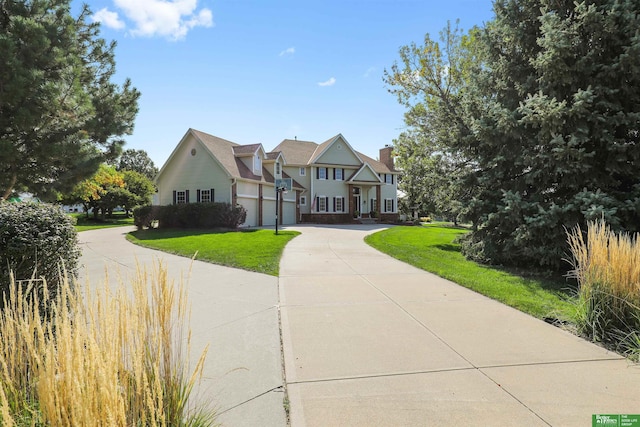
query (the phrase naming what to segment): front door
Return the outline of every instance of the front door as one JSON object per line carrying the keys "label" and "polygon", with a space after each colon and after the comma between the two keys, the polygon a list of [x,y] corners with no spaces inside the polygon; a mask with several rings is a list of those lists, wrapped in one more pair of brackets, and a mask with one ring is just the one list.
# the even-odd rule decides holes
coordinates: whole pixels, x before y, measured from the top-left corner
{"label": "front door", "polygon": [[361,199],[360,188],[358,187],[354,187],[353,203],[355,214],[354,212],[354,217],[359,218],[360,218],[362,213],[361,210]]}

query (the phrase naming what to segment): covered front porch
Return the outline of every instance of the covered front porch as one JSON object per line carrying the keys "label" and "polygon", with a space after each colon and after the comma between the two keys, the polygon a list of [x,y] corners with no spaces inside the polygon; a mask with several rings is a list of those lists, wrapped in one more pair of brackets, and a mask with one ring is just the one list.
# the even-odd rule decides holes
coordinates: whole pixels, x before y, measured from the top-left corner
{"label": "covered front porch", "polygon": [[348,184],[350,197],[349,198],[349,213],[352,218],[357,219],[378,219],[380,216],[381,184],[368,182],[364,183],[354,183],[356,182]]}

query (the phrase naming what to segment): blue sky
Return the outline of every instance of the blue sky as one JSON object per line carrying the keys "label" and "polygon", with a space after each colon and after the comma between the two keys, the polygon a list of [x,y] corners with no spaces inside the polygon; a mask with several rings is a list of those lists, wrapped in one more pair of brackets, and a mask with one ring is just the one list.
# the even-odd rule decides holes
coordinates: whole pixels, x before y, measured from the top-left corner
{"label": "blue sky", "polygon": [[268,152],[285,138],[322,142],[341,132],[356,150],[377,159],[379,149],[392,142],[402,130],[404,109],[386,89],[382,79],[383,71],[397,61],[399,48],[411,42],[421,43],[426,32],[435,37],[448,21],[460,20],[460,27],[467,29],[492,18],[491,0],[349,0],[341,1],[173,0],[88,0],[95,19],[102,21],[101,37],[116,41],[117,84],[129,77],[142,94],[134,132],[127,140],[126,148],[145,149],[160,168],[189,127],[241,144],[262,143]]}

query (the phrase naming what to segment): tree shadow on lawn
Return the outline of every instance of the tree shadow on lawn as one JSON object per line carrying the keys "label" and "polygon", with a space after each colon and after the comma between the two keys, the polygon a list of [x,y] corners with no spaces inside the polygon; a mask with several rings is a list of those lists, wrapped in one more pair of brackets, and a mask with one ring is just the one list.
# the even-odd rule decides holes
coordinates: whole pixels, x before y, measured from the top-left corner
{"label": "tree shadow on lawn", "polygon": [[542,289],[546,291],[554,294],[568,303],[572,303],[578,292],[578,284],[576,280],[568,277],[560,272],[552,272],[533,269],[513,268],[501,266],[491,266],[492,268],[505,273],[521,277],[523,280],[523,284],[532,295],[538,294],[538,289]]}
{"label": "tree shadow on lawn", "polygon": [[437,244],[439,245],[434,245],[431,247],[441,250],[449,252],[460,252],[460,245],[458,244]]}

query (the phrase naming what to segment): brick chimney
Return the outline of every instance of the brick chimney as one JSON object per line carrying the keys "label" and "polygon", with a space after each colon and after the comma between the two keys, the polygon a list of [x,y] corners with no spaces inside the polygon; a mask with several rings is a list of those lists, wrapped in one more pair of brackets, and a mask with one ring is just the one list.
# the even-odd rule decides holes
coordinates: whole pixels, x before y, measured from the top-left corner
{"label": "brick chimney", "polygon": [[387,166],[391,171],[395,170],[394,166],[394,162],[392,153],[393,149],[393,146],[387,145],[384,148],[380,149],[380,154],[379,156],[380,162]]}

